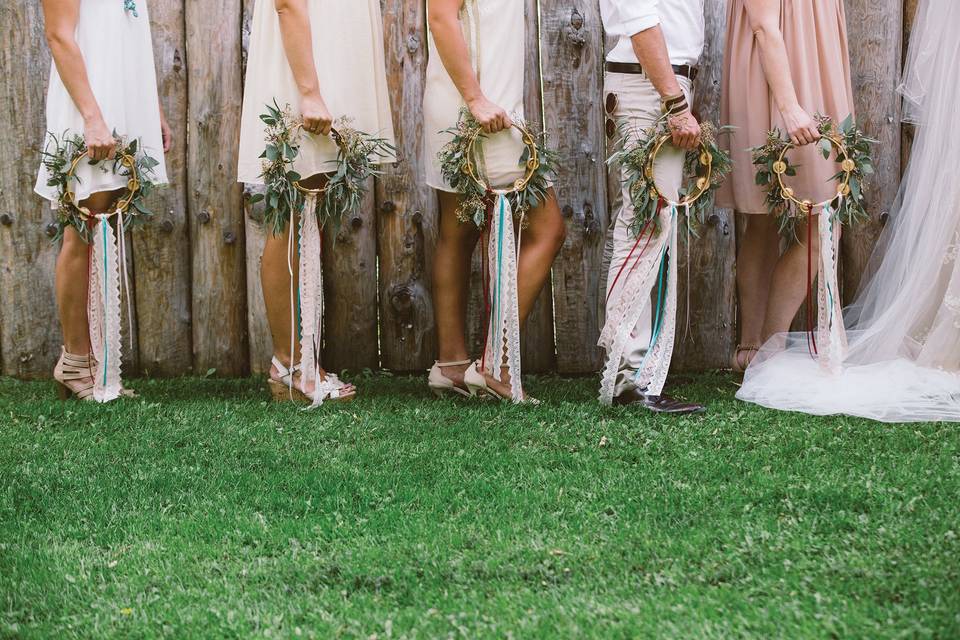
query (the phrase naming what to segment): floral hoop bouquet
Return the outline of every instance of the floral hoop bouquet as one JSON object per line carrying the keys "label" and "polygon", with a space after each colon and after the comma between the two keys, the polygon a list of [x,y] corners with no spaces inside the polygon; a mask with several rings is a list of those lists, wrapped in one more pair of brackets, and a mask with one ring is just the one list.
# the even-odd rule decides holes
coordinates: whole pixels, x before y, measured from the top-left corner
{"label": "floral hoop bouquet", "polygon": [[335,170],[328,175],[324,186],[317,190],[306,189],[299,184],[303,177],[292,168],[300,153],[303,128],[301,119],[293,114],[289,106],[282,109],[276,103],[266,106],[266,112],[259,117],[266,124],[265,148],[262,154],[265,192],[252,196],[251,202],[266,202],[264,221],[269,224],[275,234],[280,234],[289,222],[293,212],[303,212],[309,194],[318,195],[313,204],[321,227],[331,223],[338,229],[344,217],[358,210],[366,191],[367,178],[381,174],[376,166],[378,162],[395,155],[395,147],[384,139],[372,136],[353,128],[349,119],[341,118],[335,122],[331,134],[338,151]]}
{"label": "floral hoop bouquet", "polygon": [[819,238],[818,275],[818,331],[813,330],[812,305],[808,305],[808,329],[810,349],[825,370],[838,372],[846,356],[847,342],[841,312],[842,307],[838,281],[840,235],[843,226],[851,226],[868,219],[863,186],[874,171],[871,156],[872,145],[878,141],[868,137],[858,128],[851,114],[837,127],[829,117],[818,114],[816,118],[821,139],[818,145],[825,160],[833,159],[839,166],[839,170],[831,179],[837,186],[836,192],[827,201],[815,202],[797,193],[787,183],[786,178],[797,175],[797,167],[791,164],[788,153],[796,147],[776,129],[769,132],[766,143],[753,149],[753,164],[757,167],[756,183],[765,189],[767,210],[779,220],[781,233],[791,240],[796,240],[798,220],[806,219],[808,254],[808,299],[812,297],[812,241],[814,230],[810,219],[815,209],[821,207],[822,211],[817,217],[817,233]]}
{"label": "floral hoop bouquet", "polygon": [[[452,139],[440,150],[439,159],[443,179],[462,196],[458,216],[461,222],[471,221],[479,228],[484,228],[488,222],[487,214],[494,192],[483,175],[482,143],[487,136],[470,112],[463,108],[456,126],[443,132],[450,135]],[[524,148],[518,162],[527,172],[502,194],[508,199],[514,215],[520,216],[544,202],[555,175],[558,158],[557,153],[546,146],[546,135],[542,132],[535,132],[523,121],[515,121],[513,127],[520,132]]]}
{"label": "floral hoop bouquet", "polygon": [[486,137],[480,125],[467,109],[462,109],[456,127],[443,131],[452,137],[440,151],[438,158],[444,180],[462,196],[458,216],[462,223],[473,223],[489,237],[485,243],[485,290],[487,297],[487,333],[481,367],[499,381],[504,367],[510,370],[512,399],[516,404],[524,401],[521,382],[520,339],[517,276],[518,253],[527,213],[545,201],[555,173],[557,154],[547,147],[545,134],[533,132],[526,123],[515,119],[513,126],[520,134],[524,148],[518,160],[518,167],[524,167],[524,175],[506,189],[494,189],[485,176],[482,145]]}
{"label": "floral hoop bouquet", "polygon": [[[265,192],[252,197],[251,202],[265,202],[264,221],[276,236],[281,234],[294,217],[298,218],[296,233],[291,228],[288,245],[288,264],[293,265],[295,234],[299,252],[298,272],[299,289],[295,292],[291,265],[290,293],[291,301],[295,299],[298,307],[291,316],[291,342],[299,332],[301,348],[300,368],[303,384],[314,385],[313,406],[319,406],[340,384],[332,374],[320,381],[319,354],[322,338],[323,290],[321,230],[331,224],[336,232],[344,218],[360,209],[369,178],[380,173],[376,166],[379,161],[394,157],[395,147],[387,141],[354,129],[345,117],[336,121],[330,135],[337,147],[336,169],[326,176],[326,183],[318,189],[310,189],[299,184],[303,178],[293,167],[300,153],[303,128],[302,119],[294,114],[289,106],[282,109],[274,102],[260,117],[266,126],[264,151],[262,155]],[[289,376],[291,393],[293,389],[293,376]]]}
{"label": "floral hoop bouquet", "polygon": [[[114,133],[118,149],[113,160],[91,161],[83,136],[64,134],[59,137],[51,133],[41,161],[49,173],[47,185],[57,189],[57,231],[55,241],[61,240],[67,226],[73,226],[91,247],[88,256],[88,316],[90,340],[95,359],[93,398],[99,402],[108,402],[123,394],[120,368],[122,357],[121,332],[121,287],[126,287],[128,306],[130,302],[129,280],[126,267],[125,231],[152,215],[143,203],[154,187],[152,170],[160,163],[145,153],[137,139],[128,141]],[[83,161],[103,172],[121,176],[125,179],[126,188],[109,211],[94,213],[77,201],[76,186],[80,181],[77,170]],[[116,230],[110,224],[115,218]]]}
{"label": "floral hoop bouquet", "polygon": [[619,141],[607,162],[612,166],[620,166],[626,177],[626,184],[635,213],[629,229],[635,238],[652,223],[659,229],[659,212],[664,206],[685,207],[688,211],[688,225],[694,230],[705,220],[707,212],[713,209],[713,194],[721,185],[732,168],[732,162],[728,153],[719,147],[717,137],[730,131],[730,127],[716,127],[709,123],[702,123],[700,141],[697,149],[686,153],[684,159],[684,175],[693,177],[693,183],[681,187],[678,201],[672,202],[662,194],[655,182],[654,165],[659,153],[672,139],[667,116],[663,116],[637,137],[630,129],[633,125],[625,119],[618,125],[620,132]]}
{"label": "floral hoop bouquet", "polygon": [[92,224],[97,217],[89,209],[79,204],[76,199],[76,186],[81,180],[75,173],[83,161],[104,173],[112,173],[126,178],[126,191],[116,202],[109,216],[118,215],[123,228],[131,228],[153,215],[144,203],[154,188],[153,170],[160,163],[142,150],[138,139],[128,141],[114,132],[117,148],[113,160],[95,161],[87,156],[88,151],[82,135],[64,133],[59,137],[49,132],[47,147],[41,152],[42,162],[49,175],[47,185],[57,189],[57,216],[58,230],[54,240],[59,242],[66,227],[73,226],[89,244],[92,239]]}
{"label": "floral hoop bouquet", "polygon": [[713,195],[731,169],[732,163],[729,155],[717,144],[717,136],[730,128],[717,128],[707,123],[701,124],[701,137],[697,149],[686,153],[684,159],[684,174],[692,178],[692,183],[682,186],[675,202],[661,192],[655,181],[654,165],[660,152],[672,140],[666,113],[638,136],[628,121],[621,121],[619,141],[608,161],[613,166],[620,166],[634,211],[629,230],[635,241],[609,288],[607,301],[608,317],[598,342],[608,353],[601,380],[600,402],[608,405],[612,403],[620,364],[632,331],[651,298],[651,292],[656,288],[653,331],[648,349],[634,376],[635,385],[654,395],[661,393],[668,372],[674,347],[677,305],[679,210],[685,209],[688,233],[693,233],[713,207]]}

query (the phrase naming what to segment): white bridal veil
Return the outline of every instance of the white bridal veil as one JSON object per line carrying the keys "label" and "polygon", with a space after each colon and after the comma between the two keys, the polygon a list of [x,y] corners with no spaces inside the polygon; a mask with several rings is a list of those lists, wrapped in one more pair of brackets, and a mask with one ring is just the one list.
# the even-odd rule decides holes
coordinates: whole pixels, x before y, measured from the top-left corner
{"label": "white bridal veil", "polygon": [[960,127],[956,119],[960,96],[960,3],[955,0],[924,0],[918,10],[902,85],[905,119],[918,125],[910,160],[888,223],[875,249],[856,298],[844,314],[850,345],[843,372],[836,376],[822,370],[809,353],[805,334],[779,335],[766,344],[747,371],[738,398],[772,408],[822,415],[845,414],[892,422],[939,420],[960,421],[960,184]]}

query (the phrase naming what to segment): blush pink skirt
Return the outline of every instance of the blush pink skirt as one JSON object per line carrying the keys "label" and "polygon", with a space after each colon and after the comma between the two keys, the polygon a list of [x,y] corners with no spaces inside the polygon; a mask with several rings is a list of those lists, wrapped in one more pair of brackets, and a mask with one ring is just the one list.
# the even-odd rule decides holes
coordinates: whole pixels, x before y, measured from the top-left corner
{"label": "blush pink skirt", "polygon": [[[750,149],[765,142],[767,131],[774,128],[784,131],[784,124],[768,87],[761,63],[760,52],[742,0],[728,0],[728,26],[721,98],[721,123],[732,125],[736,129],[722,140],[734,159],[734,169],[718,193],[717,205],[745,213],[760,214],[767,213],[764,191],[756,184]],[[780,28],[783,34],[792,78],[800,105],[812,116],[818,113],[829,116],[838,124],[854,111],[843,0],[780,0]],[[790,163],[797,166],[797,176],[789,178],[789,183],[798,195],[816,202],[825,201],[836,193],[836,184],[830,179],[839,171],[836,164],[823,158],[817,145],[809,145],[789,152]]]}

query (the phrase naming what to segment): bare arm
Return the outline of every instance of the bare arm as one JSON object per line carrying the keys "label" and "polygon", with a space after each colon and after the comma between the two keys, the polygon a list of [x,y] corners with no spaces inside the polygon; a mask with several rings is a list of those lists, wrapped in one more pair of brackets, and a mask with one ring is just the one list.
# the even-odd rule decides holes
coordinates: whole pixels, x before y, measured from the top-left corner
{"label": "bare arm", "polygon": [[306,131],[313,134],[329,135],[332,124],[332,117],[322,97],[313,52],[312,33],[306,0],[275,0],[275,7],[279,17],[281,35],[286,56],[301,96],[300,110]]}
{"label": "bare arm", "polygon": [[787,53],[782,33],[779,27],[779,0],[744,0],[749,21],[759,48],[761,62],[767,82],[775,102],[783,117],[788,134],[794,144],[806,144],[814,142],[820,138],[815,122],[800,106],[791,75]]}
{"label": "bare arm", "polygon": [[84,121],[84,138],[90,157],[95,160],[102,160],[113,156],[115,149],[115,141],[111,132],[104,119],[98,103],[92,91],[82,53],[76,41],[75,32],[79,17],[80,0],[42,0],[45,23],[45,35],[59,75]]}
{"label": "bare arm", "polygon": [[[646,75],[663,99],[683,94],[672,66],[661,27],[658,25],[633,35],[631,39],[634,51]],[[689,106],[683,112],[670,116],[669,122],[673,137],[673,144],[680,148],[690,150],[697,146],[700,134],[700,125],[690,111]]]}
{"label": "bare arm", "polygon": [[468,48],[463,36],[459,15],[463,0],[431,0],[428,10],[428,24],[443,65],[450,76],[472,114],[486,133],[495,133],[512,126],[512,121],[506,111],[486,98],[483,93],[477,77],[472,67]]}

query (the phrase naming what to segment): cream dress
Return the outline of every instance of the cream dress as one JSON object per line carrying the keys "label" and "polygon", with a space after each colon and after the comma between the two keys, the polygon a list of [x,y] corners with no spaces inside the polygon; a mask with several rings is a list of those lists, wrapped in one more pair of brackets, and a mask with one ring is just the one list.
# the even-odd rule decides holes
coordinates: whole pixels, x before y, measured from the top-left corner
{"label": "cream dress", "polygon": [[[465,0],[460,13],[460,22],[484,96],[504,109],[515,119],[523,119],[525,64],[525,26],[524,3],[519,0]],[[465,103],[441,61],[431,32],[429,36],[429,56],[423,105],[427,184],[435,189],[454,191],[442,178],[438,155],[451,136],[442,132],[455,126]],[[520,161],[524,148],[519,132],[513,129],[483,139],[485,174],[492,188],[507,188],[525,173]]]}
{"label": "cream dress", "polygon": [[[152,181],[164,185],[167,181],[163,150],[158,93],[151,38],[150,19],[146,0],[136,0],[138,17],[125,10],[123,0],[81,0],[75,38],[82,53],[90,85],[108,127],[130,140],[138,138],[145,153],[160,162],[153,170]],[[83,119],[64,85],[55,65],[51,64],[46,110],[47,143],[52,142],[49,135],[84,135]],[[94,193],[125,188],[126,178],[82,161],[77,170],[76,194],[79,201]],[[56,206],[57,188],[46,185],[50,175],[41,163],[35,191]]]}
{"label": "cream dress", "polygon": [[[322,97],[334,118],[348,117],[354,129],[395,142],[385,67],[382,20],[379,0],[307,0],[313,40],[313,52]],[[254,11],[242,115],[238,171],[239,182],[261,184],[262,162],[260,156],[265,147],[265,127],[259,116],[275,101],[282,108],[289,106],[295,114],[299,112],[300,96],[284,50],[278,15],[273,0],[257,0]],[[294,169],[304,177],[334,171],[338,149],[329,137],[304,135],[300,152],[294,164]],[[383,163],[395,161],[393,157],[379,159]]]}

